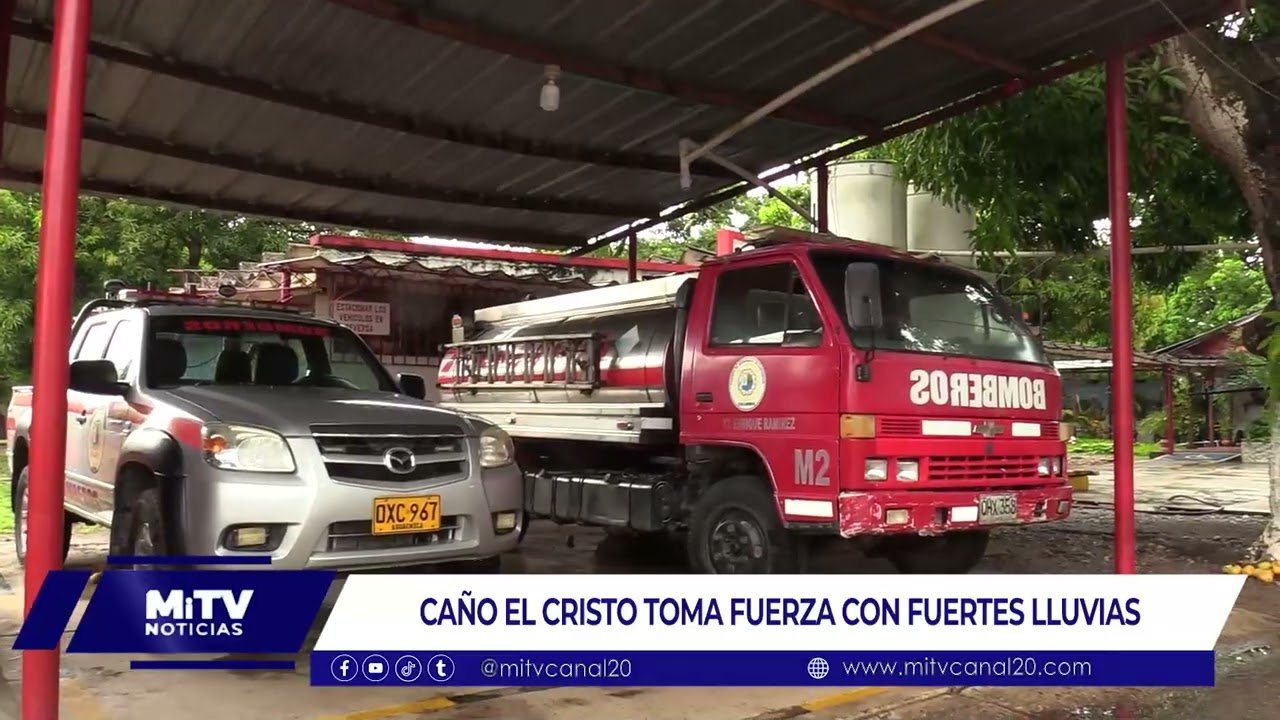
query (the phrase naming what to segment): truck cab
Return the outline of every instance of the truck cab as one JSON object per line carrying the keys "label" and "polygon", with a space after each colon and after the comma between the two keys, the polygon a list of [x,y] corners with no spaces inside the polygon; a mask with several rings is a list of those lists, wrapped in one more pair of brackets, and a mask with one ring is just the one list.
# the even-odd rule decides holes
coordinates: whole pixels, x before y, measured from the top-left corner
{"label": "truck cab", "polygon": [[707,261],[696,273],[477,311],[482,333],[472,344],[460,344],[441,366],[440,383],[448,402],[501,424],[512,434],[526,470],[526,509],[535,515],[635,532],[676,532],[685,539],[693,566],[711,572],[792,571],[814,536],[851,539],[909,572],[963,572],[981,560],[990,528],[1063,519],[1070,512],[1058,376],[1018,312],[983,279],[964,269],[876,245],[779,229],[756,240],[756,248]]}
{"label": "truck cab", "polygon": [[[522,522],[522,481],[505,431],[426,401],[424,380],[411,374],[392,378],[357,334],[340,324],[253,304],[153,293],[126,293],[90,302],[75,322],[71,352],[65,475],[65,554],[73,521],[110,527],[110,554],[137,557],[257,557],[276,567],[350,570],[449,562],[470,569],[497,569],[497,557],[516,546]],[[25,557],[29,475],[31,387],[17,387],[10,404],[7,429],[19,560]]]}

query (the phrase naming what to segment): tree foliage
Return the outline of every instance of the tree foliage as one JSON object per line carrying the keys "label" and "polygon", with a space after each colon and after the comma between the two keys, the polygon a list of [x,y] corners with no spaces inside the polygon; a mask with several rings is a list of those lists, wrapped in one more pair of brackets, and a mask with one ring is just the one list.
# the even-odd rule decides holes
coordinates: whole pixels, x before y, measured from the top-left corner
{"label": "tree foliage", "polygon": [[[176,282],[172,268],[209,269],[235,267],[240,261],[258,259],[264,251],[283,250],[287,242],[303,240],[313,229],[308,226],[139,204],[116,198],[84,197],[79,204],[75,275],[73,291],[76,306],[101,293],[102,283],[109,279],[123,280],[128,286],[166,288]],[[38,256],[40,196],[0,190],[0,256],[6,259],[0,266],[0,386],[19,384],[29,379],[35,281]]]}

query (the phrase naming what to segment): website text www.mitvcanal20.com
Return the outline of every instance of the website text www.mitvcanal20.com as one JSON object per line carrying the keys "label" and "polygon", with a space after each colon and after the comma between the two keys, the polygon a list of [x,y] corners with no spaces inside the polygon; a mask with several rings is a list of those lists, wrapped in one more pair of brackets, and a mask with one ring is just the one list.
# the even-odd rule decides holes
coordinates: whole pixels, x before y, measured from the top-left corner
{"label": "website text www.mitvcanal20.com", "polygon": [[[990,680],[994,678],[1089,678],[1094,670],[1089,661],[1049,661],[1027,656],[1012,655],[1002,658],[978,660],[939,660],[924,653],[913,659],[893,661],[833,660],[848,680],[887,683],[896,679],[907,680],[914,684],[924,681],[935,681],[941,685],[977,679]],[[542,662],[529,659],[499,660],[488,658],[481,662],[481,673],[485,678],[509,680],[540,680],[629,679],[642,658],[615,656],[588,662]],[[826,680],[833,670],[833,663],[823,656],[815,656],[802,664],[806,673],[814,681]]]}
{"label": "website text www.mitvcanal20.com", "polygon": [[[1023,656],[1009,656],[1005,658],[988,660],[940,660],[922,654],[918,659],[898,661],[841,661],[843,674],[850,679],[869,678],[881,680],[899,678],[916,680],[925,679],[946,682],[977,678],[1056,678],[1069,677],[1086,678],[1092,675],[1092,663],[1085,661],[1049,661]],[[830,672],[829,662],[817,657],[810,661],[806,671],[815,679],[821,679]]]}

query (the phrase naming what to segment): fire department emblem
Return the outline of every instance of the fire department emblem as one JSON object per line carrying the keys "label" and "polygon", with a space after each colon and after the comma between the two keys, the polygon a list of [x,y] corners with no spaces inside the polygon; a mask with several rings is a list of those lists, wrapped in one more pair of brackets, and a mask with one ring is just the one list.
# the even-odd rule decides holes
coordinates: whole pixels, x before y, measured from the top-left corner
{"label": "fire department emblem", "polygon": [[731,369],[729,380],[729,393],[734,406],[741,411],[749,411],[754,409],[761,403],[766,387],[766,380],[765,371],[760,361],[753,357],[746,357],[738,360]]}

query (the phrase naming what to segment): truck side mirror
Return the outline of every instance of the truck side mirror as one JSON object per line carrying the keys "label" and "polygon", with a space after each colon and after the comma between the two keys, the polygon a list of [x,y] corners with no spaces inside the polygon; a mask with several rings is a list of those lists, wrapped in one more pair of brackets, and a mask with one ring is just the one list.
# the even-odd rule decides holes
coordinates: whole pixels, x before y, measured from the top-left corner
{"label": "truck side mirror", "polygon": [[845,296],[846,310],[850,326],[855,330],[873,330],[881,328],[883,324],[879,267],[875,263],[865,262],[853,262],[848,265],[845,274]]}
{"label": "truck side mirror", "polygon": [[98,395],[124,395],[128,388],[128,384],[118,381],[118,371],[111,360],[89,360],[74,360],[69,366],[69,377],[68,388],[73,391]]}
{"label": "truck side mirror", "polygon": [[421,399],[425,399],[426,395],[426,385],[425,380],[421,375],[406,373],[400,373],[397,377],[397,382],[402,393],[410,397]]}

